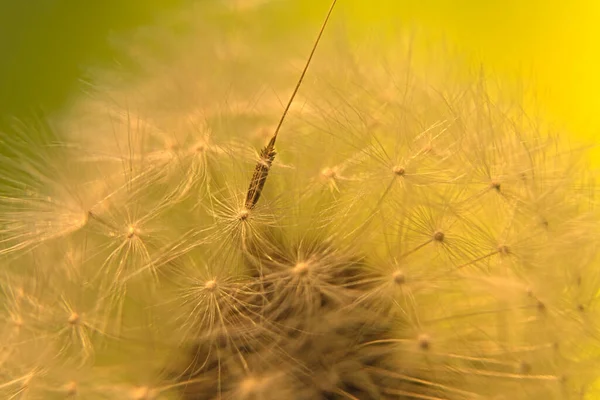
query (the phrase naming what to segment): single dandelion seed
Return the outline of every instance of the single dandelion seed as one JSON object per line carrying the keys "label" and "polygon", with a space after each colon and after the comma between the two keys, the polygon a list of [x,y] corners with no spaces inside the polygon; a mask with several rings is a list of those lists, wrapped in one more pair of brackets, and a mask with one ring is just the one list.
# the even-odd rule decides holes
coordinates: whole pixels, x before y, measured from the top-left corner
{"label": "single dandelion seed", "polygon": [[255,207],[260,197],[274,159],[276,155],[274,147],[278,135],[285,118],[302,83],[317,47],[337,0],[333,0],[310,53],[299,79],[290,97],[273,135],[266,146],[261,150],[259,160],[256,165],[247,193],[245,204],[247,209],[251,209]]}
{"label": "single dandelion seed", "polygon": [[250,185],[248,189],[245,204],[246,208],[251,209],[255,206],[259,199],[270,170],[271,166],[276,154],[274,147],[276,136],[273,136],[266,147],[261,150],[260,158],[255,167],[254,173],[251,179]]}

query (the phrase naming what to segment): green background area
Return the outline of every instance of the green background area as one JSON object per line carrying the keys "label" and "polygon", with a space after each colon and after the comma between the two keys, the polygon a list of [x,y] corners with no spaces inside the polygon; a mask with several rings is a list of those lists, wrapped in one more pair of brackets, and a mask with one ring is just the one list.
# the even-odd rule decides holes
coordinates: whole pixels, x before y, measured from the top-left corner
{"label": "green background area", "polygon": [[10,117],[25,117],[38,110],[51,111],[59,107],[77,90],[78,80],[89,65],[105,64],[109,66],[115,55],[108,42],[109,34],[119,34],[140,25],[151,23],[169,9],[183,3],[177,0],[104,0],[100,1],[82,0],[0,0],[0,116],[5,124]]}
{"label": "green background area", "polygon": [[[596,142],[600,136],[600,20],[600,2],[593,0],[557,1],[553,0],[425,0],[421,1],[393,0],[339,0],[333,18],[344,18],[347,26],[357,35],[368,35],[376,31],[380,33],[388,27],[403,25],[416,28],[423,35],[420,44],[424,49],[436,42],[443,42],[469,57],[473,66],[481,64],[499,80],[518,81],[529,91],[525,102],[542,109],[546,116],[570,132],[573,138]],[[0,5],[0,117],[24,116],[36,109],[52,110],[61,106],[77,89],[78,80],[88,65],[109,64],[116,58],[108,42],[109,34],[119,34],[140,25],[150,24],[172,9],[179,7],[184,0],[43,0],[29,1],[1,0]],[[275,35],[278,30],[298,24],[318,25],[329,5],[329,0],[299,0],[281,7],[286,10],[280,18],[272,14],[268,22]],[[244,0],[234,0],[243,5]]]}

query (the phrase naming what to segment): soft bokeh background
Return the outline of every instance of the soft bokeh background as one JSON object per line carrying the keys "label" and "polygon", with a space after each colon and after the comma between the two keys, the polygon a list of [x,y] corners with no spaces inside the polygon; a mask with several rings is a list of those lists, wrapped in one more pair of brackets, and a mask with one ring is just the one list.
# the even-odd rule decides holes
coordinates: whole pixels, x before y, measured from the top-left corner
{"label": "soft bokeh background", "polygon": [[[333,18],[344,19],[354,35],[366,35],[384,32],[394,25],[404,25],[421,33],[414,44],[424,50],[443,42],[466,58],[471,69],[483,64],[489,74],[516,87],[524,88],[522,101],[533,112],[538,112],[569,133],[572,140],[600,144],[600,0],[339,0]],[[11,117],[25,117],[40,110],[51,112],[65,106],[78,90],[78,80],[90,65],[110,65],[118,58],[109,43],[109,36],[124,33],[137,26],[150,24],[188,0],[0,0],[0,127],[9,125]],[[281,19],[271,21],[273,32],[300,24],[318,27],[329,5],[329,0],[294,0]],[[600,167],[600,150],[593,149],[594,165]],[[228,0],[243,5],[245,0]],[[246,0],[255,3],[268,0]],[[314,38],[307,38],[309,44]]]}
{"label": "soft bokeh background", "polygon": [[[533,105],[558,126],[563,127],[577,140],[600,143],[600,22],[600,2],[596,0],[426,0],[420,1],[398,0],[339,0],[334,18],[346,18],[354,33],[362,35],[394,25],[402,24],[418,29],[421,35],[415,44],[424,48],[436,42],[443,42],[468,57],[472,66],[482,65],[499,80],[516,83],[526,89],[524,101],[529,107]],[[87,65],[100,64],[110,65],[114,57],[107,39],[109,33],[117,34],[160,18],[164,13],[181,5],[184,0],[108,0],[102,1],[68,0],[44,0],[28,1],[0,0],[0,117],[25,115],[36,109],[52,110],[61,106],[77,88],[77,80]],[[299,0],[290,6],[284,20],[273,21],[273,31],[294,24],[318,24],[329,4],[329,0]],[[268,0],[228,0],[241,6]],[[600,165],[600,151],[596,150],[596,165]]]}
{"label": "soft bokeh background", "polygon": [[5,125],[11,116],[22,117],[40,109],[50,112],[60,106],[77,89],[78,79],[89,65],[105,64],[109,67],[114,55],[108,40],[109,33],[117,35],[142,24],[148,24],[160,18],[161,14],[183,3],[179,0],[104,0],[100,1],[84,0],[0,0],[0,119]]}
{"label": "soft bokeh background", "polygon": [[[406,18],[420,25],[433,36],[443,37],[459,49],[470,55],[473,63],[480,62],[501,79],[514,82],[520,81],[527,90],[525,102],[530,108],[535,104],[550,119],[563,126],[577,138],[594,143],[600,143],[600,2],[596,0],[576,0],[572,1],[550,0],[427,0],[423,1],[402,1],[400,7],[405,10]],[[596,149],[593,153],[598,166],[600,152]],[[377,18],[376,9],[367,14],[372,18]]]}

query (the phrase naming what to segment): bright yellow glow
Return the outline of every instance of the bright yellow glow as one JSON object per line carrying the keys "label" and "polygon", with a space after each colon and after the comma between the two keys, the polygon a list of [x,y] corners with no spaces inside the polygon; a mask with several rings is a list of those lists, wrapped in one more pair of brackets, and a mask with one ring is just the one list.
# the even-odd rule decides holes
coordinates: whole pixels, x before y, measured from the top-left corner
{"label": "bright yellow glow", "polygon": [[[365,1],[361,0],[338,0],[338,16],[347,19],[357,35],[364,35],[374,31],[382,32],[387,27],[404,25],[419,32],[422,42],[416,41],[417,46],[425,47],[443,42],[472,61],[471,68],[480,64],[499,81],[518,83],[526,94],[522,99],[526,107],[553,122],[555,127],[569,133],[568,141],[600,144],[600,2],[596,0],[559,1],[553,0],[428,0],[421,1],[391,0]],[[322,1],[313,1],[311,8],[316,11],[324,8]],[[595,164],[600,167],[600,150],[594,148]]]}

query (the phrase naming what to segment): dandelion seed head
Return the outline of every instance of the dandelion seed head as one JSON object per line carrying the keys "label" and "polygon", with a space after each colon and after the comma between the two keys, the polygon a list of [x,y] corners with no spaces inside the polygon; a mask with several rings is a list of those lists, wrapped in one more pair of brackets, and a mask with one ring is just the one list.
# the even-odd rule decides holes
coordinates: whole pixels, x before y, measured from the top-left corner
{"label": "dandelion seed head", "polygon": [[[265,41],[264,23],[220,25],[232,16],[220,5],[207,7],[214,23],[188,22],[200,35],[173,44],[169,35],[147,38],[166,48],[165,61],[142,57],[140,80],[127,76],[100,101],[82,101],[87,108],[74,111],[99,121],[109,116],[103,127],[85,123],[85,134],[68,132],[47,146],[48,156],[37,157],[29,150],[10,152],[13,139],[0,137],[7,145],[0,164],[18,172],[16,176],[2,175],[1,254],[34,254],[30,270],[38,285],[19,290],[10,283],[0,293],[9,300],[0,315],[8,327],[0,331],[9,344],[0,350],[0,364],[8,377],[11,393],[29,384],[31,359],[19,359],[30,344],[49,347],[47,358],[33,361],[42,379],[24,395],[35,397],[59,390],[61,396],[87,396],[90,380],[104,396],[144,400],[167,397],[166,391],[178,391],[182,400],[213,398],[483,398],[564,398],[539,381],[554,381],[594,343],[598,278],[569,260],[589,244],[589,258],[597,262],[595,237],[578,220],[583,194],[568,191],[574,170],[560,171],[562,161],[547,153],[525,118],[514,119],[514,112],[461,79],[454,87],[437,62],[434,71],[414,69],[397,48],[377,60],[368,57],[369,45],[336,57],[340,42],[334,39],[320,51],[299,90],[303,99],[282,116],[280,101],[293,86],[296,69],[285,53],[295,40]],[[246,144],[273,137],[275,117],[288,118],[277,145],[281,153],[262,199],[248,195],[248,162],[257,154]],[[76,381],[81,360],[79,347],[102,362],[91,364],[91,373],[121,371],[133,382],[106,387],[103,379]],[[82,246],[61,268],[52,268],[65,256],[46,257],[48,249],[69,242]],[[272,59],[292,67],[265,72],[266,52],[276,42],[286,44]],[[59,146],[76,150],[64,159],[83,167],[62,169],[54,153]],[[273,147],[258,160],[258,178],[267,178]],[[270,2],[252,11],[252,16],[272,16]],[[172,358],[185,371],[170,372],[162,359]],[[68,273],[78,290],[71,290],[56,271]],[[140,372],[139,359],[119,350],[144,353]],[[63,369],[65,358],[77,364]]]}

